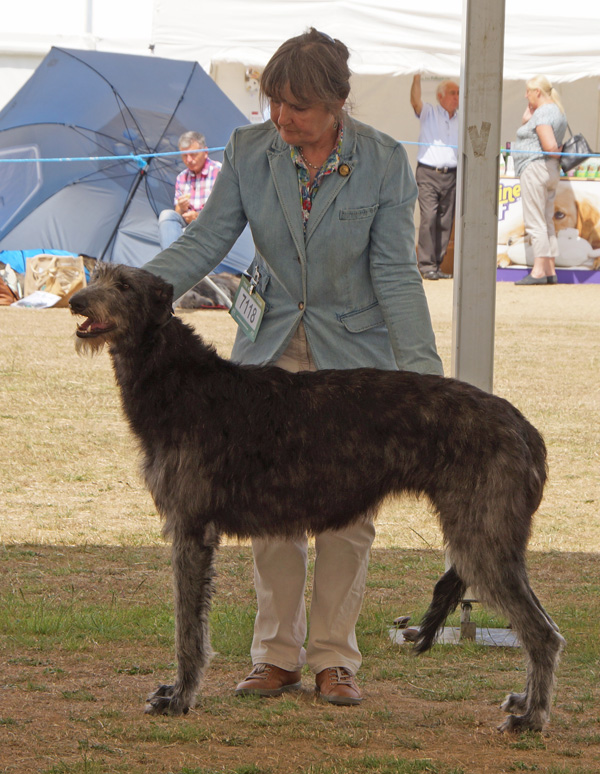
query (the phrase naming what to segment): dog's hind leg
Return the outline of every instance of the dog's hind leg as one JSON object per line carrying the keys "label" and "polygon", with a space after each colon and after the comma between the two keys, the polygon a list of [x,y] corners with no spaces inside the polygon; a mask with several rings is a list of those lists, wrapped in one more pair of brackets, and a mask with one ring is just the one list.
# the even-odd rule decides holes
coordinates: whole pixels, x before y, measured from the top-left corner
{"label": "dog's hind leg", "polygon": [[[500,731],[542,730],[549,717],[555,671],[564,640],[558,632],[554,623],[542,607],[529,585],[524,559],[507,550],[488,551],[482,562],[482,553],[472,541],[469,547],[470,557],[464,551],[462,556],[452,546],[452,555],[468,584],[474,587],[481,602],[506,615],[518,637],[527,659],[527,678],[524,693],[509,694],[501,707],[505,710],[524,714],[511,714],[500,727]],[[469,563],[468,569],[463,565],[464,561]]]}
{"label": "dog's hind leg", "polygon": [[176,648],[178,667],[176,682],[172,685],[162,685],[147,698],[146,713],[175,715],[186,714],[194,704],[203,673],[212,656],[209,627],[209,616],[214,574],[213,565],[217,540],[200,541],[194,536],[179,534],[176,530],[173,536],[172,560],[174,580],[176,631]]}
{"label": "dog's hind leg", "polygon": [[558,626],[543,607],[536,595],[530,587],[530,592],[534,601],[540,610],[544,615],[550,624],[555,630],[556,632],[560,631]]}
{"label": "dog's hind leg", "polygon": [[520,694],[508,694],[501,708],[508,712],[524,712],[520,715],[511,714],[499,728],[503,731],[542,730],[549,717],[556,669],[564,641],[553,622],[539,603],[529,586],[524,569],[521,578],[513,578],[514,585],[505,596],[504,608],[527,656],[527,677],[525,691]]}

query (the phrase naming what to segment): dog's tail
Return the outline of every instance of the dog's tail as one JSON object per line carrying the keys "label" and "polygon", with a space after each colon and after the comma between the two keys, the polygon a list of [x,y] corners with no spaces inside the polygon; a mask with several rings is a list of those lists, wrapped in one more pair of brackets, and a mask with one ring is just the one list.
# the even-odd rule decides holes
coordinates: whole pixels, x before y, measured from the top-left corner
{"label": "dog's tail", "polygon": [[431,648],[439,631],[450,613],[456,609],[466,590],[466,585],[457,573],[454,567],[450,567],[435,585],[432,601],[420,625],[414,651],[419,654],[424,652]]}

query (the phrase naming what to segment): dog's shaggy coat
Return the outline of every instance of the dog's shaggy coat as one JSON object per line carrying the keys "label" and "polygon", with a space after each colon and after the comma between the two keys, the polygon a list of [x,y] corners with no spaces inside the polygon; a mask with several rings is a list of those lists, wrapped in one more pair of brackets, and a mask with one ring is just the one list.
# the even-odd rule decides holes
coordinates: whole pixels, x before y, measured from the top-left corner
{"label": "dog's shaggy coat", "polygon": [[431,375],[369,369],[290,373],[275,367],[240,366],[223,359],[171,312],[172,286],[144,270],[100,264],[90,285],[70,298],[71,311],[87,318],[77,329],[78,350],[95,352],[108,343],[126,417],[142,448],[144,479],[165,522],[164,532],[172,539],[178,669],[175,684],[161,686],[148,699],[148,713],[184,714],[193,703],[211,653],[208,620],[213,581],[213,559],[220,535],[286,537],[305,531],[314,534],[372,516],[385,496],[406,492],[427,495],[437,513],[453,565],[437,583],[415,646],[418,653],[428,649],[468,585],[481,601],[508,616],[529,661],[525,692],[507,696],[502,708],[511,713],[500,728],[504,730],[542,729],[549,715],[555,669],[563,639],[529,586],[524,557],[533,515],[541,501],[546,475],[546,455],[542,437],[510,403],[459,381]]}

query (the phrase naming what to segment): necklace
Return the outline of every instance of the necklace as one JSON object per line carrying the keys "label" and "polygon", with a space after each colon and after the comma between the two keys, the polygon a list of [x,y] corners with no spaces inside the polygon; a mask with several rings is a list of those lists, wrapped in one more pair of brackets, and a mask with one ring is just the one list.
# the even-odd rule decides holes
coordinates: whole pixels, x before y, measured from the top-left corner
{"label": "necklace", "polygon": [[331,154],[336,148],[338,143],[336,138],[336,142],[327,157],[327,158],[323,164],[319,166],[316,166],[310,163],[306,158],[303,153],[303,148],[298,145],[298,150],[301,158],[307,166],[314,170],[320,170],[327,160]]}

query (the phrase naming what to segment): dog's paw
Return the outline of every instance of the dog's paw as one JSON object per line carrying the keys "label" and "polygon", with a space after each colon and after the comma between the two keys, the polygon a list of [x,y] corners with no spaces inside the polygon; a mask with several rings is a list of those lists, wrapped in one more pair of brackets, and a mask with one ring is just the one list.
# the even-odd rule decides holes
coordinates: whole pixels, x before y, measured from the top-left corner
{"label": "dog's paw", "polygon": [[188,714],[190,707],[189,702],[184,700],[180,694],[176,691],[176,686],[172,685],[161,685],[155,692],[147,697],[145,709],[145,714],[158,715],[170,715],[175,716]]}
{"label": "dog's paw", "polygon": [[521,733],[527,731],[542,731],[544,723],[536,720],[532,717],[527,715],[509,715],[505,721],[498,727],[498,731],[504,733]]}
{"label": "dog's paw", "polygon": [[525,712],[527,704],[527,693],[512,693],[507,695],[504,701],[501,705],[501,709],[507,713],[520,712]]}

